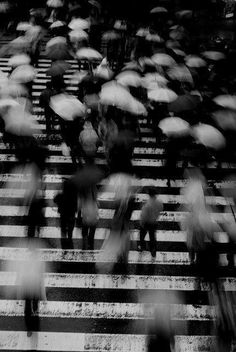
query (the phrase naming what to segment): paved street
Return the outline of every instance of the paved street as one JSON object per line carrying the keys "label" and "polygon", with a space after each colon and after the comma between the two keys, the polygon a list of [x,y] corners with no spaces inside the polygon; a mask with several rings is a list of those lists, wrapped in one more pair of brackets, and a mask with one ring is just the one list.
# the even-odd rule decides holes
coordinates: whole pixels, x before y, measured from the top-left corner
{"label": "paved street", "polygon": [[[12,173],[11,169],[16,165],[16,159],[6,145],[0,142],[0,160],[2,172],[0,178],[0,352],[7,351],[37,350],[44,351],[105,351],[145,352],[145,322],[150,311],[154,309],[147,296],[162,292],[166,297],[175,291],[183,294],[186,304],[172,304],[171,315],[176,324],[176,339],[177,351],[186,352],[198,352],[214,351],[214,340],[213,331],[215,312],[209,305],[207,294],[208,287],[202,284],[199,292],[198,280],[190,263],[185,241],[185,233],[180,230],[179,222],[185,214],[179,208],[184,202],[179,190],[185,185],[181,161],[175,173],[175,180],[169,189],[166,183],[164,162],[166,156],[163,142],[157,146],[147,119],[140,119],[142,140],[136,142],[133,161],[135,171],[145,186],[154,185],[164,205],[164,209],[159,220],[156,236],[157,244],[157,254],[154,260],[149,251],[137,252],[138,224],[141,204],[147,197],[145,193],[138,193],[134,212],[132,216],[131,247],[129,255],[128,274],[123,275],[118,266],[116,274],[105,273],[101,274],[96,273],[95,263],[101,259],[99,253],[113,214],[114,208],[110,193],[99,193],[100,218],[95,237],[95,251],[83,251],[80,227],[75,229],[73,237],[73,249],[61,249],[59,218],[53,199],[59,189],[63,178],[72,173],[71,158],[62,156],[61,147],[57,143],[49,145],[50,155],[44,177],[45,193],[47,204],[46,212],[47,224],[41,231],[41,258],[46,264],[47,270],[45,277],[47,300],[39,305],[40,332],[35,332],[28,338],[24,320],[24,302],[17,299],[15,291],[16,273],[4,271],[4,267],[12,261],[22,261],[25,255],[24,238],[26,234],[25,221],[25,208],[18,206],[18,200],[22,195],[22,191],[19,187],[23,175]],[[45,73],[51,62],[42,57],[37,66],[38,73],[33,86],[34,113],[40,125],[37,136],[43,140],[45,133],[45,124],[39,104],[39,94],[46,86],[47,77]],[[222,283],[226,291],[236,291],[235,271],[226,267],[227,235],[222,231],[219,235],[221,245],[220,266],[219,271]],[[206,173],[209,180],[215,182],[217,189],[236,187],[233,183],[222,182],[222,178],[235,171],[236,165],[225,161],[219,171],[214,162],[209,164]],[[224,219],[225,199],[219,195],[207,197],[207,203],[215,205],[212,217],[220,222]],[[70,60],[71,68],[65,77],[69,93],[76,92],[76,83],[70,79],[78,66],[76,61]],[[101,147],[96,160],[98,165],[105,168],[105,157]],[[8,58],[0,58],[0,68],[5,72],[9,72]],[[225,216],[232,217],[231,212]],[[7,181],[9,186],[5,187]]]}

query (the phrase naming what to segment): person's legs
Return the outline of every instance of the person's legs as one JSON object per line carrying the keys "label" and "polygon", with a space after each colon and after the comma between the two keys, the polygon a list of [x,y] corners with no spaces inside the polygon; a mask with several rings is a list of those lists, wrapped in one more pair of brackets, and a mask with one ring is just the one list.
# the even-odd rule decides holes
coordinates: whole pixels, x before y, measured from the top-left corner
{"label": "person's legs", "polygon": [[138,250],[139,250],[143,251],[145,248],[145,241],[144,241],[147,231],[144,227],[141,226],[140,229],[140,241],[138,246]]}
{"label": "person's legs", "polygon": [[68,218],[68,238],[71,239],[72,239],[73,232],[75,224],[75,216],[74,214],[72,215]]}
{"label": "person's legs", "polygon": [[88,233],[89,229],[87,225],[83,224],[82,225],[82,235],[83,241],[82,248],[83,250],[87,250],[88,246]]}
{"label": "person's legs", "polygon": [[155,257],[156,255],[156,241],[155,234],[156,226],[154,225],[150,225],[148,230],[149,234],[150,241],[149,246],[150,244],[150,251],[152,256]]}
{"label": "person's legs", "polygon": [[94,248],[94,237],[96,229],[96,226],[90,226],[89,230],[88,239],[88,248],[89,250],[93,250]]}
{"label": "person's legs", "polygon": [[25,301],[25,307],[24,312],[25,318],[25,322],[28,333],[30,333],[31,332],[33,327],[32,324],[32,300],[28,298],[26,298]]}

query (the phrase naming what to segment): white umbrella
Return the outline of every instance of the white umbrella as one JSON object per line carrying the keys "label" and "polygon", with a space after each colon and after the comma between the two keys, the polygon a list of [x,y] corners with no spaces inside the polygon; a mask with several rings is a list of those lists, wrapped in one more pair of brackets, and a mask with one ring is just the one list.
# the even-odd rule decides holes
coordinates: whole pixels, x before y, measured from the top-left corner
{"label": "white umbrella", "polygon": [[154,101],[162,103],[169,103],[177,99],[177,94],[173,91],[169,89],[165,88],[159,88],[161,89],[152,90],[148,91],[148,99]]}
{"label": "white umbrella", "polygon": [[151,59],[155,62],[154,63],[160,66],[168,67],[173,66],[176,64],[175,60],[169,55],[164,53],[158,53],[154,55],[153,55]]}
{"label": "white umbrella", "polygon": [[17,31],[26,31],[30,28],[33,27],[31,26],[33,25],[28,22],[19,22],[16,28]]}
{"label": "white umbrella", "polygon": [[5,124],[5,129],[6,131],[15,135],[22,136],[32,136],[35,131],[37,128],[38,124],[36,120],[35,120],[33,116],[23,110],[22,106],[18,105],[18,106],[11,107],[8,111],[3,117]]}
{"label": "white umbrella", "polygon": [[60,0],[48,0],[47,2],[47,6],[49,7],[56,8],[63,7],[63,2]]}
{"label": "white umbrella", "polygon": [[8,108],[13,107],[19,106],[19,104],[16,100],[9,98],[2,98],[4,99],[0,99],[0,109]]}
{"label": "white umbrella", "polygon": [[173,80],[177,80],[181,82],[187,82],[193,84],[193,79],[191,73],[188,68],[184,65],[177,65],[179,66],[175,66],[167,71],[168,76]]}
{"label": "white umbrella", "polygon": [[106,41],[110,41],[120,39],[121,37],[120,33],[117,32],[113,30],[109,30],[111,31],[108,31],[104,33],[103,32],[102,39],[102,40]]}
{"label": "white umbrella", "polygon": [[128,90],[121,85],[115,82],[114,80],[103,85],[102,88],[100,95],[100,100],[101,104],[115,106],[120,109],[131,113],[137,115],[146,115],[147,113],[146,109],[145,109],[144,105],[137,100],[130,94]]}
{"label": "white umbrella", "polygon": [[145,37],[150,34],[150,32],[148,28],[139,28],[137,32],[136,31],[136,36],[139,37]]}
{"label": "white umbrella", "polygon": [[77,19],[73,19],[69,24],[68,27],[72,30],[88,30],[90,28],[90,24],[89,21],[86,20],[81,18],[75,18]]}
{"label": "white umbrella", "polygon": [[69,32],[69,36],[71,41],[86,40],[90,37],[88,35],[85,31],[81,29],[82,30],[71,30],[73,31]]}
{"label": "white umbrella", "polygon": [[154,34],[148,33],[145,38],[147,41],[151,42],[162,43],[164,42],[163,38],[161,38],[158,34]]}
{"label": "white umbrella", "polygon": [[114,193],[114,200],[123,199],[125,199],[130,192],[134,191],[133,188],[137,185],[137,181],[134,177],[124,173],[117,173],[109,176],[105,181],[105,185],[103,189],[104,192],[110,192]]}
{"label": "white umbrella", "polygon": [[84,116],[86,111],[85,107],[79,100],[72,96],[64,94],[54,95],[50,100],[50,106],[54,112],[58,115],[63,119],[68,121],[72,121],[77,117],[82,117]]}
{"label": "white umbrella", "polygon": [[35,26],[31,26],[27,31],[26,30],[25,37],[31,42],[35,40],[39,37],[39,35],[42,31],[42,27],[37,25],[33,25]]}
{"label": "white umbrella", "polygon": [[198,68],[205,67],[207,65],[206,61],[199,57],[195,55],[190,55],[185,58],[185,62],[188,67],[194,68]]}
{"label": "white umbrella", "polygon": [[152,14],[159,14],[168,13],[168,10],[164,7],[157,7],[153,8],[150,12]]}
{"label": "white umbrella", "polygon": [[127,25],[125,21],[117,20],[114,25],[114,29],[121,30],[127,30]]}
{"label": "white umbrella", "polygon": [[178,117],[168,117],[162,120],[161,120],[158,126],[166,136],[170,137],[171,136],[175,137],[184,136],[189,134],[190,128],[189,123],[188,123],[184,120]]}
{"label": "white umbrella", "polygon": [[147,73],[142,79],[142,83],[143,87],[149,90],[155,90],[159,88],[165,87],[167,85],[168,81],[165,77],[157,73]]}
{"label": "white umbrella", "polygon": [[101,63],[94,71],[94,75],[98,77],[102,78],[106,80],[110,80],[112,77],[114,73],[113,72],[110,68],[106,58],[104,58]]}
{"label": "white umbrella", "polygon": [[218,150],[224,148],[226,143],[224,136],[215,128],[213,126],[205,124],[201,124],[194,126],[192,130],[192,134],[198,142],[202,144],[207,147]]}
{"label": "white umbrella", "polygon": [[122,71],[130,70],[141,72],[142,70],[142,69],[139,63],[135,62],[136,61],[132,61],[130,62],[129,62],[126,64],[125,65],[122,69]]}
{"label": "white umbrella", "polygon": [[17,66],[30,64],[31,59],[30,58],[28,55],[24,54],[18,54],[13,56],[9,59],[8,64],[13,67],[17,67]]}
{"label": "white umbrella", "polygon": [[61,36],[56,36],[58,37],[55,37],[49,40],[46,45],[46,49],[47,49],[55,45],[60,44],[66,44],[67,42],[66,43],[66,38]]}
{"label": "white umbrella", "polygon": [[217,61],[225,59],[225,54],[221,52],[217,51],[206,51],[201,54],[201,55],[207,59],[214,61]]}
{"label": "white umbrella", "polygon": [[142,83],[142,81],[141,76],[137,73],[133,71],[127,71],[129,70],[122,72],[116,76],[116,79],[119,84],[126,86],[136,87],[140,87]]}
{"label": "white umbrella", "polygon": [[88,47],[80,49],[76,52],[76,54],[77,58],[79,59],[96,60],[102,60],[103,57],[102,56],[98,51],[92,48]]}
{"label": "white umbrella", "polygon": [[177,48],[172,48],[172,51],[178,56],[185,57],[186,55],[186,53],[184,51]]}
{"label": "white umbrella", "polygon": [[181,18],[188,18],[188,19],[192,18],[193,12],[190,10],[181,10],[179,11],[178,11],[175,13],[176,17],[180,19]]}
{"label": "white umbrella", "polygon": [[26,88],[20,84],[18,83],[9,81],[8,83],[0,88],[0,92],[1,96],[10,96],[15,97],[26,96],[28,93]]}
{"label": "white umbrella", "polygon": [[225,108],[227,108],[231,109],[236,110],[236,94],[235,96],[231,95],[222,95],[215,97],[213,100],[216,104]]}
{"label": "white umbrella", "polygon": [[19,83],[25,83],[33,81],[36,76],[36,72],[33,66],[27,65],[21,65],[14,69],[14,70],[10,76],[10,79],[15,81]]}
{"label": "white umbrella", "polygon": [[58,20],[56,21],[55,22],[51,24],[49,28],[52,29],[59,28],[65,26],[65,22],[63,22]]}
{"label": "white umbrella", "polygon": [[18,52],[23,52],[29,49],[30,47],[30,42],[28,38],[24,35],[25,36],[20,36],[10,42],[8,46],[11,47],[9,48],[15,52],[13,53]]}

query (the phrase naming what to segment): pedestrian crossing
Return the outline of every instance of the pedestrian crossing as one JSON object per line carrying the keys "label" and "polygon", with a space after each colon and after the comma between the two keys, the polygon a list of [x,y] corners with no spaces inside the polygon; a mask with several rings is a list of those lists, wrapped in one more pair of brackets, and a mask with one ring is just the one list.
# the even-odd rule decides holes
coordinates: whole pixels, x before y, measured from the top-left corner
{"label": "pedestrian crossing", "polygon": [[[179,226],[186,213],[180,209],[185,204],[180,190],[186,183],[183,177],[182,160],[178,163],[175,178],[170,189],[167,185],[164,162],[166,157],[165,145],[162,141],[157,147],[147,118],[141,118],[140,122],[142,139],[136,141],[133,160],[134,169],[141,181],[136,182],[143,187],[137,193],[134,212],[132,216],[130,237],[131,241],[128,262],[128,273],[124,275],[117,268],[117,273],[110,273],[106,266],[113,258],[104,258],[101,247],[108,234],[108,230],[114,211],[113,192],[103,192],[104,181],[98,185],[99,214],[100,218],[96,232],[94,251],[82,251],[82,237],[80,227],[76,228],[73,234],[73,248],[61,249],[59,218],[53,199],[60,188],[63,178],[69,176],[72,171],[70,157],[63,157],[61,145],[49,143],[48,147],[49,151],[43,182],[45,186],[46,212],[47,224],[41,230],[39,244],[40,260],[44,262],[46,267],[45,278],[47,301],[41,301],[39,307],[40,331],[33,333],[32,337],[27,337],[24,319],[24,302],[18,299],[16,291],[16,274],[11,268],[11,264],[23,262],[27,251],[25,237],[28,231],[25,222],[26,208],[18,203],[23,194],[22,181],[27,183],[27,179],[13,169],[18,164],[15,157],[8,145],[0,143],[0,161],[3,165],[3,172],[0,176],[0,351],[23,351],[27,350],[50,351],[77,351],[146,352],[146,322],[152,319],[153,311],[158,308],[154,298],[157,294],[162,293],[161,297],[167,297],[176,292],[182,294],[185,304],[171,303],[171,317],[175,327],[175,351],[182,352],[214,352],[216,341],[214,333],[215,308],[209,305],[208,296],[210,287],[197,277],[195,269],[191,266],[185,242],[186,234]],[[157,246],[157,257],[153,259],[149,251],[137,252],[137,244],[139,237],[138,229],[141,205],[147,198],[144,188],[151,185],[156,187],[160,199],[164,204],[164,209],[160,217],[156,234]],[[37,76],[33,85],[34,116],[39,123],[36,138],[45,137],[45,123],[39,103],[40,92],[46,87],[47,77],[46,73],[51,61],[40,57],[37,67]],[[236,292],[236,281],[235,272],[227,267],[228,236],[219,228],[218,236],[220,259],[219,273],[221,286],[228,292]],[[206,175],[219,191],[235,189],[235,181],[223,182],[221,178],[235,171],[236,164],[232,162],[224,162],[220,171],[214,161],[209,163]],[[212,206],[212,218],[219,223],[234,220],[231,211],[223,212],[229,204],[220,194],[206,196],[207,204]],[[71,67],[65,76],[65,80],[68,85],[67,92],[77,95],[77,82],[74,74],[78,68],[76,60],[69,60]],[[96,163],[102,167],[106,167],[104,152],[101,147],[97,154]],[[8,58],[0,58],[0,68],[8,74],[11,69],[8,64]],[[103,272],[99,273],[96,268],[96,263],[103,264]],[[166,299],[157,304],[165,304]],[[201,303],[196,306],[200,297]]]}

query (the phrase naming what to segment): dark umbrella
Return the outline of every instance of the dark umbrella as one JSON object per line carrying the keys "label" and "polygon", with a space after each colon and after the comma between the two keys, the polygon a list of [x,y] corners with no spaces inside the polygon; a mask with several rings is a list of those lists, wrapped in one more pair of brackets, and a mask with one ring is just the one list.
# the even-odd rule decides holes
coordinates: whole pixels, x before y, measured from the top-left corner
{"label": "dark umbrella", "polygon": [[90,166],[86,166],[81,170],[79,171],[72,177],[72,181],[76,187],[78,191],[84,193],[84,191],[88,190],[89,188],[94,186],[104,178],[104,174],[103,171],[96,166],[94,165],[88,165]]}
{"label": "dark umbrella", "polygon": [[59,61],[55,61],[47,71],[47,75],[52,76],[56,76],[63,75],[69,68],[70,70],[71,65],[68,63],[64,61],[60,61],[58,60]]}
{"label": "dark umbrella", "polygon": [[217,111],[212,114],[212,117],[219,127],[223,129],[223,130],[227,130],[236,131],[236,112],[231,110],[227,110],[227,109],[225,110],[221,110]]}
{"label": "dark umbrella", "polygon": [[54,60],[64,60],[71,59],[71,55],[68,48],[67,44],[62,43],[58,43],[51,46],[46,49],[46,55],[49,59]]}
{"label": "dark umbrella", "polygon": [[201,102],[199,97],[195,95],[187,94],[186,95],[182,95],[180,96],[174,101],[168,105],[168,109],[169,111],[174,113],[178,113],[195,110],[199,105],[200,103]]}

